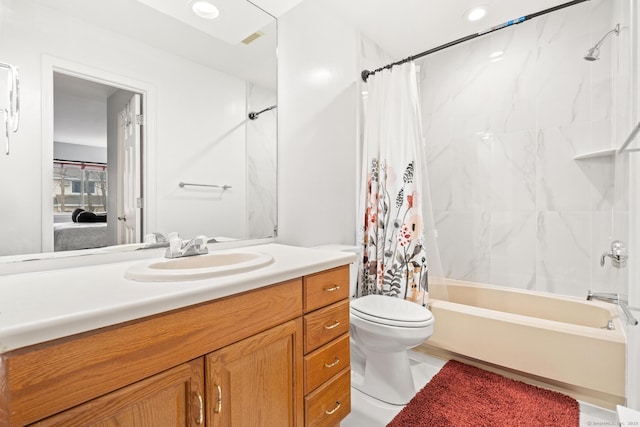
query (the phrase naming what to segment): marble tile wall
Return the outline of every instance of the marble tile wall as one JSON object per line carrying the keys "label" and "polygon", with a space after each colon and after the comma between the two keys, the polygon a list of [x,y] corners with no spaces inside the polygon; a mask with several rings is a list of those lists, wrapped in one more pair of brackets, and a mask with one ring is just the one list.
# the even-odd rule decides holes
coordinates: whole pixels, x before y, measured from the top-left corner
{"label": "marble tile wall", "polygon": [[602,47],[600,61],[590,62],[583,60],[584,53],[620,20],[624,13],[618,6],[624,2],[603,0],[586,3],[541,17],[426,57],[421,64],[421,85],[423,117],[432,200],[444,272],[446,277],[583,297],[587,290],[625,292],[616,283],[610,263],[600,268],[599,257],[624,230],[613,226],[615,195],[615,162],[613,156],[574,161],[576,155],[618,146],[624,123],[628,100],[624,90],[629,80],[622,47],[629,37],[628,26],[619,36],[608,39]]}
{"label": "marble tile wall", "polygon": [[[247,233],[253,238],[274,236],[277,222],[276,214],[277,194],[277,108],[261,113],[256,120],[247,119],[246,124],[247,166]],[[247,83],[247,112],[258,112],[264,109],[277,104],[276,89],[263,88],[252,83]]]}

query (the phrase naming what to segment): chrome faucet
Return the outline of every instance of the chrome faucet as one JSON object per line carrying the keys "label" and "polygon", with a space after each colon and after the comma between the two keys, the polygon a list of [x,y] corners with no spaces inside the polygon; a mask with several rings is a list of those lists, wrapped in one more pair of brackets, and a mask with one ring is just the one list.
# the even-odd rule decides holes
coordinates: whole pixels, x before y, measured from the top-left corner
{"label": "chrome faucet", "polygon": [[593,300],[598,300],[607,302],[615,304],[617,304],[620,302],[620,298],[619,294],[613,293],[594,293],[590,290],[589,290],[586,298],[588,301]]}
{"label": "chrome faucet", "polygon": [[183,241],[177,236],[175,236],[170,239],[169,246],[165,253],[165,258],[175,258],[206,254],[208,253],[207,242],[207,238],[204,236],[199,236],[193,239],[187,241]]}
{"label": "chrome faucet", "polygon": [[615,304],[619,306],[623,312],[629,325],[638,325],[638,321],[632,314],[628,307],[628,302],[626,299],[622,299],[619,294],[615,293],[594,293],[589,289],[586,299],[589,301],[594,300],[598,300],[607,302]]}

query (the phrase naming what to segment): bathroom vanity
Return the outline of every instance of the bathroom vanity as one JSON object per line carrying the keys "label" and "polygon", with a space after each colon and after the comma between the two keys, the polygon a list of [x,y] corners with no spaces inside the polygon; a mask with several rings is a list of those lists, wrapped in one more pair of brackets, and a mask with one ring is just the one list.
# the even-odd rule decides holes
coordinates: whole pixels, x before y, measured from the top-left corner
{"label": "bathroom vanity", "polygon": [[123,272],[139,261],[2,277],[0,311],[0,426],[52,425],[225,426],[336,426],[350,411],[349,308],[349,265],[355,254],[265,244],[250,249],[274,256],[272,264],[253,271],[185,282],[139,282],[123,279]]}

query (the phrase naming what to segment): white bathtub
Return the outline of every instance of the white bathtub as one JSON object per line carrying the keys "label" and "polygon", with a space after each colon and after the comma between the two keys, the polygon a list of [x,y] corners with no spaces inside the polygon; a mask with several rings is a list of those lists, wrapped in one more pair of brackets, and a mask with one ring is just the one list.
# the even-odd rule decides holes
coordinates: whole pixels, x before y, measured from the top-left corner
{"label": "white bathtub", "polygon": [[[610,407],[625,403],[625,363],[626,341],[622,322],[614,305],[601,302],[467,282],[446,280],[444,284],[430,285],[430,308],[435,318],[434,334],[423,346],[423,351],[460,355],[518,372],[567,390],[587,401]],[[613,322],[613,330],[603,329],[609,321]]]}

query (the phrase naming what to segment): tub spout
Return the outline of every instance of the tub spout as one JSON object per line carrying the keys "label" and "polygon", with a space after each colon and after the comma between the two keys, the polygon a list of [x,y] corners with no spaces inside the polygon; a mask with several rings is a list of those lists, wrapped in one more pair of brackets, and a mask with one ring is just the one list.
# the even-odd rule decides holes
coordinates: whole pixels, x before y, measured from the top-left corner
{"label": "tub spout", "polygon": [[618,304],[620,300],[619,294],[613,293],[594,293],[590,290],[589,290],[586,298],[588,301],[593,300],[597,300]]}
{"label": "tub spout", "polygon": [[628,325],[638,325],[638,321],[633,315],[629,309],[627,304],[627,300],[621,298],[619,294],[613,293],[594,293],[589,289],[586,299],[590,301],[593,300],[598,300],[607,302],[612,303],[618,305],[621,309],[626,319]]}

